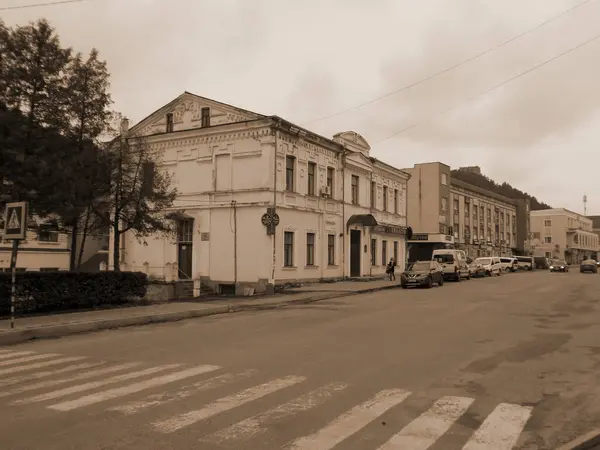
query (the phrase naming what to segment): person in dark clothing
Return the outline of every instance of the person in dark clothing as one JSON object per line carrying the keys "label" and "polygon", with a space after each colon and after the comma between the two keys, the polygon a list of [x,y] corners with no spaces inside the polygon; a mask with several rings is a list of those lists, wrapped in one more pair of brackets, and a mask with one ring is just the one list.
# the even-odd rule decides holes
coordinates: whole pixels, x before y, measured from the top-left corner
{"label": "person in dark clothing", "polygon": [[395,268],[396,264],[394,258],[392,257],[389,262],[386,269],[386,273],[388,274],[389,278],[390,281],[395,280]]}

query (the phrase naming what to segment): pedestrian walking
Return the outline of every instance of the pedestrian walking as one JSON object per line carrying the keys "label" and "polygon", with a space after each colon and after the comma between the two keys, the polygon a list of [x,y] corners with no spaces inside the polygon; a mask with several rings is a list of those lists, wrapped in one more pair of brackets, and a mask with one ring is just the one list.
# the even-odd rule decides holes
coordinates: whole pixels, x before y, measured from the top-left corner
{"label": "pedestrian walking", "polygon": [[395,269],[396,263],[393,257],[391,257],[386,269],[386,274],[387,272],[390,281],[395,280]]}

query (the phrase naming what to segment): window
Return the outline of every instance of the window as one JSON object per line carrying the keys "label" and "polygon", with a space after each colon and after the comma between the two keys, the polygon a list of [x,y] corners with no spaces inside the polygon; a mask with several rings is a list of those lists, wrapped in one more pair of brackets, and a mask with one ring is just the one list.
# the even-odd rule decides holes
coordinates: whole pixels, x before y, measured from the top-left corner
{"label": "window", "polygon": [[38,235],[38,240],[41,242],[58,242],[58,236],[59,234],[57,228],[53,225],[47,224],[43,224],[39,226]]}
{"label": "window", "polygon": [[166,115],[166,133],[170,133],[174,131],[174,122],[173,113],[169,113],[167,114]]}
{"label": "window", "polygon": [[550,244],[552,243],[552,239],[551,236],[547,236],[544,238],[544,242]]}
{"label": "window", "polygon": [[312,162],[308,162],[308,175],[307,179],[308,183],[308,189],[307,191],[308,195],[315,195],[315,181],[316,163]]}
{"label": "window", "polygon": [[372,181],[371,184],[371,208],[375,209],[376,207],[376,182]]}
{"label": "window", "polygon": [[40,272],[56,272],[60,270],[59,268],[40,268]]}
{"label": "window", "polygon": [[193,225],[194,219],[183,219],[178,222],[177,227],[177,241],[180,243],[191,243],[193,240]]}
{"label": "window", "polygon": [[442,234],[446,234],[446,228],[447,228],[445,224],[441,223],[439,225],[439,233]]}
{"label": "window", "polygon": [[327,186],[329,190],[330,194],[330,195],[333,199],[334,187],[334,168],[328,166],[327,171]]}
{"label": "window", "polygon": [[544,226],[547,227],[551,227],[552,223],[551,219],[545,219],[544,222]]}
{"label": "window", "polygon": [[456,238],[460,237],[459,236],[459,223],[457,222],[455,222],[453,226],[453,233]]}
{"label": "window", "polygon": [[293,267],[294,253],[294,233],[285,231],[284,234],[284,267]]}
{"label": "window", "polygon": [[448,184],[447,178],[447,174],[446,173],[442,173],[441,176],[441,184],[445,186],[446,185]]}
{"label": "window", "polygon": [[295,182],[294,172],[295,168],[295,158],[292,156],[286,156],[286,191],[294,192]]}
{"label": "window", "polygon": [[306,238],[306,265],[309,266],[313,266],[315,262],[315,233],[307,233]]}
{"label": "window", "polygon": [[328,265],[335,265],[335,240],[336,236],[332,234],[328,235]]}
{"label": "window", "polygon": [[540,239],[541,237],[541,233],[539,232],[533,232],[532,235],[533,239]]}
{"label": "window", "polygon": [[463,233],[465,238],[466,239],[468,239],[469,238],[471,233],[470,232],[470,226],[465,224]]}
{"label": "window", "polygon": [[351,180],[351,196],[352,204],[358,205],[359,203],[359,177],[355,175],[352,175]]}
{"label": "window", "polygon": [[465,202],[464,207],[464,215],[466,219],[468,219],[470,215],[470,204],[467,202]]}
{"label": "window", "polygon": [[398,241],[394,241],[393,246],[393,255],[395,263],[398,263]]}
{"label": "window", "polygon": [[371,265],[374,266],[376,265],[376,258],[377,240],[375,239],[371,239]]}
{"label": "window", "polygon": [[388,188],[389,187],[385,186],[383,188],[383,210],[387,212],[388,210]]}
{"label": "window", "polygon": [[550,252],[545,252],[545,257],[549,259],[552,257],[552,253]]}
{"label": "window", "polygon": [[388,241],[384,240],[382,242],[382,266],[386,266],[388,261],[387,260],[387,242]]}
{"label": "window", "polygon": [[394,214],[398,214],[399,204],[399,194],[398,189],[394,189]]}
{"label": "window", "polygon": [[441,207],[442,215],[444,215],[448,208],[448,200],[446,197],[442,197],[441,202]]}
{"label": "window", "polygon": [[201,127],[210,127],[211,123],[210,124],[211,119],[210,108],[206,107],[205,107],[201,109]]}
{"label": "window", "polygon": [[473,208],[473,217],[474,221],[477,221],[478,217],[478,209],[476,205]]}
{"label": "window", "polygon": [[143,163],[142,168],[142,189],[141,194],[147,197],[152,197],[154,191],[155,169],[155,162],[148,161]]}
{"label": "window", "polygon": [[459,201],[458,199],[454,199],[453,202],[453,208],[454,214],[458,214],[459,212]]}

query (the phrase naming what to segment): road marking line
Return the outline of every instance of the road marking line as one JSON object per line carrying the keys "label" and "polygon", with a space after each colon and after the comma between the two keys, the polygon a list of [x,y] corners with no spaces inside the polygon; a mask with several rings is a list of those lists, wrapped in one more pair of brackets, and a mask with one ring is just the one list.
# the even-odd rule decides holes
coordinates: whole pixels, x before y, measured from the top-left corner
{"label": "road marking line", "polygon": [[495,408],[492,413],[488,416],[463,448],[463,450],[511,450],[515,446],[524,427],[531,415],[533,407],[526,407],[518,405],[502,403]]}
{"label": "road marking line", "polygon": [[119,365],[80,373],[72,377],[55,380],[50,380],[44,381],[34,384],[29,384],[13,390],[9,391],[0,392],[0,397],[3,397],[17,394],[25,392],[54,386],[83,379],[89,378],[132,368],[141,364],[137,362],[127,363]]}
{"label": "road marking line", "polygon": [[258,399],[287,387],[297,384],[305,380],[305,377],[297,376],[289,376],[282,378],[276,379],[260,385],[249,388],[232,395],[217,400],[201,409],[182,414],[166,420],[154,422],[153,425],[156,430],[165,433],[170,433],[191,425],[198,422],[221,413]]}
{"label": "road marking line", "polygon": [[335,382],[321,387],[315,390],[260,414],[256,415],[206,437],[200,440],[208,443],[217,444],[229,440],[247,440],[260,433],[268,430],[267,426],[274,421],[286,418],[298,413],[307,411],[326,402],[334,393],[345,389],[348,385],[344,383],[339,383]]}
{"label": "road marking line", "polygon": [[168,392],[150,395],[143,400],[137,401],[132,401],[125,404],[107,409],[113,411],[118,411],[128,415],[133,414],[150,407],[163,405],[175,401],[187,398],[197,393],[224,385],[229,383],[236,382],[254,375],[258,370],[252,369],[236,374],[225,374],[197,382],[186,388],[173,392]]}
{"label": "road marking line", "polygon": [[2,361],[0,362],[0,366],[6,366],[21,363],[29,362],[44,359],[53,358],[51,357],[61,356],[60,354],[52,353],[48,353],[50,354],[45,354],[25,357],[21,358]]}
{"label": "road marking line", "polygon": [[4,375],[22,372],[64,363],[67,362],[71,362],[81,360],[86,358],[84,357],[65,357],[47,361],[22,366],[18,366],[0,370],[0,376],[4,376]]}
{"label": "road marking line", "polygon": [[139,371],[129,373],[108,378],[103,380],[81,384],[43,394],[22,400],[20,400],[10,403],[14,405],[21,404],[25,404],[50,400],[61,397],[84,391],[127,380],[140,377],[180,366],[179,364],[174,364],[172,365],[168,365],[153,367]]}
{"label": "road marking line", "polygon": [[325,427],[311,435],[300,438],[294,441],[288,448],[291,450],[330,450],[344,440],[359,431],[375,419],[393,407],[404,401],[412,392],[399,389],[391,389],[382,391],[366,402],[356,406],[332,421]]}
{"label": "road marking line", "polygon": [[413,421],[378,449],[381,450],[425,450],[432,446],[467,410],[474,401],[472,398],[458,397],[444,397],[433,404],[431,408]]}
{"label": "road marking line", "polygon": [[35,372],[32,374],[10,378],[0,381],[0,387],[4,387],[9,386],[15,384],[20,384],[29,382],[34,381],[47,376],[52,376],[75,371],[77,370],[81,370],[98,366],[105,363],[101,361],[68,366],[61,369],[39,372]]}
{"label": "road marking line", "polygon": [[153,378],[126,386],[120,388],[116,388],[85,396],[78,399],[57,404],[47,407],[50,409],[61,411],[67,411],[120,397],[155,387],[185,379],[194,376],[220,369],[219,366],[202,365],[171,374]]}
{"label": "road marking line", "polygon": [[35,352],[29,351],[24,351],[18,352],[14,351],[4,350],[2,354],[0,354],[0,360],[17,357],[20,356],[30,355],[34,353]]}

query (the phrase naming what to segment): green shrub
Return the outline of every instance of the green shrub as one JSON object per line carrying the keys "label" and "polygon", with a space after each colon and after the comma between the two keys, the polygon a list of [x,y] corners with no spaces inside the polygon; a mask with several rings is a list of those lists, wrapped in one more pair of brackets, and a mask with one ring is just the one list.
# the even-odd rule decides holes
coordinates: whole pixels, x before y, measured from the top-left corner
{"label": "green shrub", "polygon": [[[87,309],[110,305],[116,305],[143,298],[146,294],[148,282],[147,274],[139,272],[62,272],[16,272],[16,296],[15,309],[17,314],[49,313],[70,310]],[[11,273],[0,273],[0,316],[10,315]]]}

